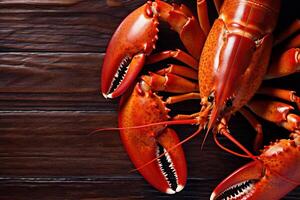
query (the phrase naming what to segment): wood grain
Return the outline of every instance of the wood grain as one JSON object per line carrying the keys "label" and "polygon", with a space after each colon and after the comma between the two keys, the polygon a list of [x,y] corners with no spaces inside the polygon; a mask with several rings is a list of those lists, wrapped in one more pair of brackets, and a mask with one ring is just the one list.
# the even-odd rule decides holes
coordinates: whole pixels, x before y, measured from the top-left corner
{"label": "wood grain", "polygon": [[[43,183],[43,179],[32,180],[26,183],[15,183],[11,184],[7,179],[5,184],[0,184],[0,194],[3,190],[8,195],[3,195],[1,199],[5,200],[16,199],[14,200],[22,199],[15,193],[31,193],[30,197],[24,197],[23,199],[52,199],[81,199],[94,200],[117,199],[123,200],[132,199],[199,199],[206,199],[212,188],[208,186],[216,183],[211,180],[189,179],[187,186],[191,189],[183,191],[177,195],[171,197],[154,190],[151,190],[144,181],[139,178],[129,180],[117,178],[107,179],[89,179],[79,178],[76,180],[70,180],[67,178],[62,181],[59,179],[53,182],[45,179]],[[128,191],[130,191],[130,195],[128,195]]]}
{"label": "wood grain", "polygon": [[[121,7],[108,7],[104,1],[95,0],[81,1],[75,1],[55,1],[48,5],[49,1],[8,1],[0,2],[0,11],[1,15],[0,26],[0,47],[1,51],[35,51],[58,52],[104,52],[106,48],[107,43],[113,32],[122,19],[132,10],[144,1],[128,1]],[[70,2],[74,3],[68,5]]]}
{"label": "wood grain", "polygon": [[[60,200],[65,199],[104,200],[110,199],[112,200],[145,199],[149,200],[158,199],[165,199],[180,200],[193,199],[202,200],[209,199],[209,196],[214,187],[212,187],[218,183],[214,180],[208,180],[189,178],[186,189],[175,195],[167,195],[152,189],[140,178],[122,179],[124,178],[106,178],[84,177],[71,178],[67,177],[61,177],[63,178],[52,179],[42,178],[22,179],[24,180],[16,179],[8,179],[0,181],[0,196],[2,200],[33,200],[44,199],[51,200],[56,199]],[[299,192],[293,191],[287,196],[281,199],[284,200],[295,200],[299,199]]]}
{"label": "wood grain", "polygon": [[[0,176],[56,176],[70,176],[81,175],[90,176],[94,175],[106,177],[121,176],[136,176],[136,173],[127,173],[132,167],[128,158],[124,151],[117,131],[89,134],[94,130],[100,127],[104,127],[117,126],[117,113],[108,112],[66,111],[28,111],[26,112],[0,112],[0,119],[1,125],[0,148]],[[184,147],[188,153],[187,158],[191,163],[190,168],[191,177],[204,178],[219,178],[230,172],[234,168],[245,161],[245,160],[234,157],[219,149],[210,138],[207,142],[203,151],[200,148],[201,139],[198,137],[189,144]],[[176,128],[181,137],[185,138],[187,134],[193,132],[190,126]],[[226,169],[221,170],[223,166],[218,166],[219,162],[227,165]],[[232,160],[238,161],[232,164]]]}
{"label": "wood grain", "polygon": [[23,0],[2,0],[0,3],[0,5],[21,5],[45,5],[50,6],[54,5],[58,6],[63,5],[73,5],[80,2],[80,0],[45,0],[41,1],[37,0],[29,0],[25,1]]}
{"label": "wood grain", "polygon": [[[118,100],[105,100],[100,94],[100,72],[107,43],[117,26],[125,16],[144,2],[143,0],[117,0],[122,6],[108,6],[105,0],[0,0],[0,193],[0,199],[10,200],[25,199],[159,199],[208,199],[213,188],[228,174],[248,161],[228,154],[218,148],[209,136],[201,151],[202,135],[183,145],[187,157],[189,176],[187,186],[182,192],[173,196],[167,196],[157,191],[147,184],[137,172],[128,173],[134,168],[124,151],[117,131],[92,133],[90,132],[98,128],[117,126],[117,118]],[[231,129],[238,140],[250,149],[254,134],[250,126],[238,113],[232,120]],[[299,74],[265,84],[277,85],[298,90]],[[193,101],[172,106],[173,114],[199,109],[199,102]],[[176,129],[181,139],[185,138],[196,129],[190,126],[177,126]],[[285,131],[265,122],[264,131],[273,137],[276,133]],[[300,198],[300,187],[283,199],[295,200]],[[172,35],[167,34],[161,45],[169,47]],[[286,4],[282,6],[292,14],[295,6]],[[290,20],[282,13],[280,21],[287,24]],[[220,138],[221,143],[234,148],[227,140]],[[293,19],[293,14],[289,18]]]}
{"label": "wood grain", "polygon": [[100,67],[103,60],[103,54],[99,53],[43,53],[39,52],[35,53],[22,53],[11,52],[7,53],[0,53],[0,110],[15,110],[13,109],[25,110],[35,109],[42,110],[116,110],[116,101],[108,101],[103,98],[99,91],[100,83]]}

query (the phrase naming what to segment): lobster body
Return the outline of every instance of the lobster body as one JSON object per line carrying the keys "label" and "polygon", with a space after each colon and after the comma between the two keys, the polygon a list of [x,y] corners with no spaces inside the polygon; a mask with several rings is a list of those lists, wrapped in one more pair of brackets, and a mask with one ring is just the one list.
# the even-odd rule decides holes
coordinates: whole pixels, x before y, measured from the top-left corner
{"label": "lobster body", "polygon": [[[206,41],[200,60],[199,67],[199,80],[200,96],[202,100],[202,104],[206,103],[207,97],[211,96],[214,97],[215,108],[212,112],[216,117],[228,113],[228,115],[238,110],[248,102],[258,89],[266,73],[272,46],[272,31],[274,30],[278,16],[280,4],[280,0],[272,1],[247,1],[229,0],[224,2],[218,19],[215,21]],[[226,108],[226,102],[230,102],[230,108]]]}

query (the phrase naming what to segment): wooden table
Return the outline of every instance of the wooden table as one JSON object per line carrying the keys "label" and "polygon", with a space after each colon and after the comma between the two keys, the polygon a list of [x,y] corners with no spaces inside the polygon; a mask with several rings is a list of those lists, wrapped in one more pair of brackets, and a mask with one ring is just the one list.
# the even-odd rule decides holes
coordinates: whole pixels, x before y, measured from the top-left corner
{"label": "wooden table", "polygon": [[[124,151],[117,132],[103,132],[96,134],[88,134],[99,127],[117,127],[117,100],[107,101],[99,94],[100,71],[106,46],[113,32],[122,19],[132,10],[142,4],[142,0],[132,1],[124,0],[121,7],[110,7],[102,0],[0,0],[0,200],[33,199],[208,199],[213,188],[228,174],[249,160],[236,157],[219,149],[209,136],[203,149],[200,148],[203,136],[199,136],[184,145],[188,163],[188,183],[181,193],[171,196],[160,193],[147,184],[138,173],[128,173],[134,168]],[[254,132],[246,121],[238,114],[232,121],[232,129],[238,133],[236,137],[250,148]],[[294,75],[284,79],[285,84],[299,91],[299,86],[295,88],[295,83],[299,84],[299,75]],[[193,130],[188,127],[177,127],[181,139],[185,137]],[[285,199],[300,199],[300,187],[289,194]],[[267,124],[264,128],[268,133],[279,128]],[[288,7],[295,10],[295,5]],[[277,81],[280,85],[284,81]],[[226,140],[220,140],[226,144]]]}

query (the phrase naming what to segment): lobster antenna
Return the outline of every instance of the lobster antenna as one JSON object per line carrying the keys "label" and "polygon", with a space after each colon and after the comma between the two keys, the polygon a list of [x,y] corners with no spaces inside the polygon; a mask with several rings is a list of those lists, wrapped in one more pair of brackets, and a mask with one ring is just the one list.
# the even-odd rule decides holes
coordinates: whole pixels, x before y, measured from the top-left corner
{"label": "lobster antenna", "polygon": [[210,128],[207,128],[207,130],[205,134],[204,138],[202,142],[201,146],[200,150],[201,149],[202,152],[204,145],[204,144],[208,136],[208,134],[210,130]]}
{"label": "lobster antenna", "polygon": [[172,147],[165,152],[161,154],[156,158],[153,159],[149,161],[143,165],[135,169],[128,171],[130,172],[134,172],[139,170],[145,167],[154,162],[163,156],[167,153],[173,150],[179,146],[185,143],[191,139],[198,135],[203,128],[202,126],[199,126],[198,130],[194,132],[194,133],[183,140]]}
{"label": "lobster antenna", "polygon": [[190,119],[186,120],[181,120],[165,121],[153,123],[142,125],[128,127],[110,128],[100,128],[95,130],[89,133],[91,134],[98,133],[96,132],[109,131],[122,130],[135,129],[139,129],[153,126],[162,125],[183,125],[187,124],[196,125],[199,123],[197,119]]}
{"label": "lobster antenna", "polygon": [[211,129],[216,123],[218,116],[219,111],[217,110],[219,109],[215,108],[211,111],[211,114],[209,118],[209,121],[207,126],[207,130],[201,145],[201,150],[203,149],[204,145],[205,142],[208,136],[209,132]]}
{"label": "lobster antenna", "polygon": [[255,156],[248,150],[239,142],[229,133],[229,131],[224,128],[221,128],[220,131],[221,134],[223,135],[237,146],[243,151],[251,158],[254,160],[258,160],[257,157],[258,156]]}
{"label": "lobster antenna", "polygon": [[241,157],[248,158],[250,158],[250,156],[248,155],[241,154],[227,148],[220,143],[217,138],[217,132],[216,132],[212,135],[215,137],[213,137],[216,144],[222,149],[230,153],[231,154]]}
{"label": "lobster antenna", "polygon": [[[224,150],[234,155],[241,157],[248,158],[253,158],[248,155],[241,154],[233,151],[225,147],[220,143],[219,142],[216,136],[216,133],[214,133],[214,140],[219,147]],[[278,172],[272,169],[268,166],[264,165],[264,162],[263,164],[264,166],[273,173],[285,181],[289,183],[293,184],[297,186],[300,185],[300,182],[299,182],[295,180],[293,180],[282,175]],[[258,161],[257,157],[255,160]]]}
{"label": "lobster antenna", "polygon": [[[218,140],[216,136],[217,136],[217,132],[216,132],[213,134],[215,143],[222,149],[234,155],[241,157],[247,158],[251,158],[256,161],[259,161],[259,159],[255,156],[249,152],[250,154],[247,153],[248,150],[245,147],[245,151],[244,148],[244,147],[237,141],[236,141],[237,143],[234,142],[237,146],[241,145],[241,147],[243,147],[242,150],[246,152],[247,155],[241,154],[227,148],[222,145]],[[273,173],[287,182],[293,184],[297,186],[300,185],[300,182],[297,181],[289,178],[282,175],[278,172],[272,169],[268,166],[264,165],[269,170]],[[225,131],[229,134],[227,135],[225,135],[228,139],[232,141],[232,143],[234,139],[235,140],[229,133],[229,132]],[[231,138],[227,137],[227,136],[229,135],[230,137]]]}

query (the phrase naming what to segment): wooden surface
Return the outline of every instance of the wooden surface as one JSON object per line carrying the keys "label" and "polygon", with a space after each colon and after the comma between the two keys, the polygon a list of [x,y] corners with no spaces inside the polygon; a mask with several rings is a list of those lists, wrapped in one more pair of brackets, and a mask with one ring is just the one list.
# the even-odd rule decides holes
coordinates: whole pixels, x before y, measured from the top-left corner
{"label": "wooden surface", "polygon": [[[208,199],[213,188],[228,174],[249,160],[233,156],[219,149],[209,137],[202,151],[200,148],[203,136],[199,136],[184,145],[188,163],[188,182],[186,188],[180,193],[173,196],[164,195],[150,187],[137,172],[128,173],[134,168],[124,151],[117,132],[105,132],[94,134],[88,134],[99,127],[117,127],[117,100],[107,101],[99,94],[100,71],[107,43],[113,32],[122,19],[132,10],[142,4],[142,0],[132,1],[124,0],[122,7],[110,7],[102,0],[0,0],[0,200],[30,199]],[[245,120],[238,114],[231,121],[232,128],[237,134],[238,139],[250,148],[253,131]],[[299,90],[299,75],[294,75],[274,83]],[[182,139],[194,130],[189,127],[180,126],[177,129]],[[300,187],[284,198],[290,200],[300,199]],[[282,130],[273,125],[264,123],[266,132]],[[195,102],[188,102],[177,109],[180,113],[185,107],[195,105]],[[286,21],[283,17],[279,21]],[[221,140],[224,144],[227,140]]]}

